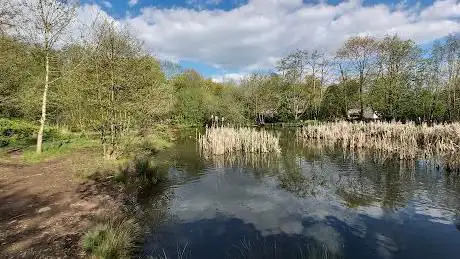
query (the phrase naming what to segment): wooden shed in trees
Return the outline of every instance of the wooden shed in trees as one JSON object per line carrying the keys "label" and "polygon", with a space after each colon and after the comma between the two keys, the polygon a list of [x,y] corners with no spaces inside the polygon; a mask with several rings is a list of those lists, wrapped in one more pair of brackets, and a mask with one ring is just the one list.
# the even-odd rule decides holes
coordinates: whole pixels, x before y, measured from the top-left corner
{"label": "wooden shed in trees", "polygon": [[[376,112],[370,107],[366,107],[363,111],[363,120],[377,120],[380,118]],[[360,109],[358,108],[356,109],[349,109],[347,112],[347,119],[350,120],[359,120],[360,118]]]}

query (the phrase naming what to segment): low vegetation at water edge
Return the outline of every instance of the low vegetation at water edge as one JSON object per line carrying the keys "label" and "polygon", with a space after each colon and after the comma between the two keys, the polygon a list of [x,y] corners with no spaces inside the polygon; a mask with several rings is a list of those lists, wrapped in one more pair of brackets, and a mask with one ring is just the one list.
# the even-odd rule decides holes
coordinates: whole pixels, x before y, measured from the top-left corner
{"label": "low vegetation at water edge", "polygon": [[417,125],[411,122],[406,124],[395,122],[389,123],[385,122],[359,123],[343,122],[326,123],[322,123],[314,125],[309,125],[297,130],[297,139],[306,143],[312,140],[320,141],[324,144],[331,146],[339,146],[346,151],[358,151],[366,149],[374,151],[385,157],[396,157],[402,160],[411,160],[421,158],[444,158],[446,163],[453,163],[460,158],[456,155],[460,150],[460,123],[444,124],[436,124],[429,126],[425,124]]}
{"label": "low vegetation at water edge", "polygon": [[140,228],[136,222],[133,219],[117,218],[95,225],[84,237],[83,242],[83,246],[86,252],[93,258],[109,259],[110,258],[131,258],[132,254],[133,254],[136,240],[139,236],[140,232]]}
{"label": "low vegetation at water edge", "polygon": [[205,133],[199,136],[199,143],[201,151],[205,155],[216,155],[233,154],[238,152],[245,153],[266,153],[271,152],[276,153],[280,153],[281,149],[279,145],[279,138],[275,135],[263,129],[250,128],[242,127],[244,128],[221,127],[211,127],[206,129]]}

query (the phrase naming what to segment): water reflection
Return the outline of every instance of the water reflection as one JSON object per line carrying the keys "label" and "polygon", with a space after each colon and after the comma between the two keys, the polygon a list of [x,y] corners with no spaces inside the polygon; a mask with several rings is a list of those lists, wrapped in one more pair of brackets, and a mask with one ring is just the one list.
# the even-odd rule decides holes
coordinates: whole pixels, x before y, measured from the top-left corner
{"label": "water reflection", "polygon": [[458,218],[455,223],[457,230],[459,230],[460,232],[460,221]]}
{"label": "water reflection", "polygon": [[279,157],[263,156],[234,157],[230,159],[219,157],[210,160],[202,159],[196,151],[194,142],[189,139],[178,146],[178,151],[171,154],[170,183],[153,196],[146,195],[143,199],[144,210],[153,227],[145,242],[145,254],[159,257],[178,258],[396,258],[455,258],[460,249],[457,243],[460,237],[458,215],[460,210],[459,179],[453,175],[448,176],[425,161],[419,161],[410,165],[397,162],[383,164],[366,158],[358,159],[334,150],[315,147],[301,148],[294,142],[290,141],[288,132],[281,141],[283,152]]}

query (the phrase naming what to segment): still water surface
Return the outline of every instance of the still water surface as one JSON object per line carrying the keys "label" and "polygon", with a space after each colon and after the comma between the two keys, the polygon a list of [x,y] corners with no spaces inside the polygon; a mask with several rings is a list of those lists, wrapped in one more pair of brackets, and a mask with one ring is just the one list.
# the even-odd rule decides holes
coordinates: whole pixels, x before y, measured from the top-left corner
{"label": "still water surface", "polygon": [[283,151],[277,158],[269,155],[232,158],[201,158],[193,138],[184,138],[168,156],[172,164],[169,168],[169,182],[139,197],[146,218],[152,228],[145,240],[144,255],[153,257],[166,258],[460,258],[460,176],[449,175],[420,161],[410,164],[402,164],[398,162],[382,163],[360,159],[335,151],[300,146],[295,143],[292,132],[279,132]]}

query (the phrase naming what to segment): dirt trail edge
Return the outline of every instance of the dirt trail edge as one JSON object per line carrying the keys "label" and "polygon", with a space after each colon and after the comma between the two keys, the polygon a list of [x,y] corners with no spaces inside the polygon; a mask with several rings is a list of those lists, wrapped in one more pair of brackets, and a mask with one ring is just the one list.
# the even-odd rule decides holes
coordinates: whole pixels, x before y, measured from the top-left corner
{"label": "dirt trail edge", "polygon": [[73,168],[91,159],[92,153],[81,151],[66,157],[31,165],[22,164],[19,158],[13,159],[9,162],[0,162],[0,258],[76,258],[85,257],[82,250],[81,239],[93,219],[109,212],[119,211],[123,202],[122,191],[117,191],[116,187],[100,186],[104,183],[84,182],[75,178]]}

